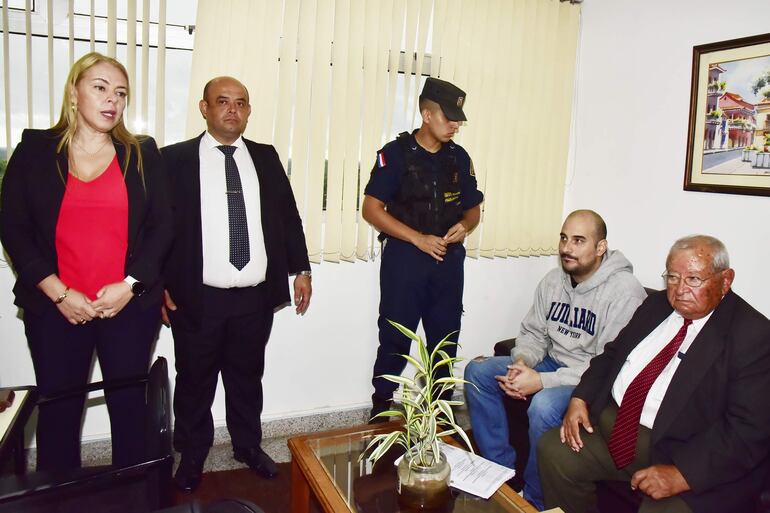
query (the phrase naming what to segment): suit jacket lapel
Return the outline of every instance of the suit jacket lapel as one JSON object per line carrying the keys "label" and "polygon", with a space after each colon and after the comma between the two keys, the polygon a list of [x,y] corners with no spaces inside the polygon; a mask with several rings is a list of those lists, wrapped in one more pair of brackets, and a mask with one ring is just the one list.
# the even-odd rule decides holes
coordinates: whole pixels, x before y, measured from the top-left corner
{"label": "suit jacket lapel", "polygon": [[115,148],[117,160],[123,174],[127,192],[128,208],[128,246],[129,250],[134,247],[139,227],[141,217],[140,213],[145,200],[144,191],[141,178],[136,168],[137,156],[133,155],[128,165],[128,169],[124,169],[124,161],[126,153],[126,147],[122,144],[113,138],[113,144]]}
{"label": "suit jacket lapel", "polygon": [[244,138],[244,141],[249,152],[257,174],[259,185],[260,206],[261,214],[261,221],[263,233],[263,237],[266,245],[268,244],[266,232],[268,219],[266,215],[268,198],[266,193],[269,188],[267,183],[268,179],[265,173],[265,164],[260,153],[257,144]]}
{"label": "suit jacket lapel", "polygon": [[673,376],[659,409],[653,427],[651,442],[653,444],[659,440],[687,403],[702,380],[724,349],[724,332],[728,324],[736,303],[736,296],[731,290],[722,300],[694,340],[687,352],[687,356],[682,360]]}
{"label": "suit jacket lapel", "polygon": [[271,198],[269,194],[271,188],[270,178],[272,170],[269,172],[267,168],[271,165],[270,160],[265,157],[265,151],[256,143],[250,140],[243,138],[253,162],[257,174],[259,185],[260,207],[261,226],[267,261],[267,276],[268,278],[273,274],[275,262],[273,256],[273,247],[276,237],[272,232],[279,230],[276,226],[275,219],[277,219],[275,212],[271,208]]}
{"label": "suit jacket lapel", "polygon": [[638,325],[627,336],[623,347],[618,349],[621,351],[621,357],[615,359],[615,366],[609,375],[617,377],[629,354],[662,322],[670,315],[673,310],[668,301],[665,291],[663,291],[650,298],[651,303],[649,311],[640,321]]}

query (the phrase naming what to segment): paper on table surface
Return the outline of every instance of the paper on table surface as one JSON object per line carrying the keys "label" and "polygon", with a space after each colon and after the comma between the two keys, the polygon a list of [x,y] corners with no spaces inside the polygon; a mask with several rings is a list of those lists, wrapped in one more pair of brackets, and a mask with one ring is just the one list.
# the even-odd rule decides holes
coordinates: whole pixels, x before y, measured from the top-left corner
{"label": "paper on table surface", "polygon": [[[515,475],[515,470],[503,466],[460,448],[441,442],[440,446],[451,468],[450,481],[450,486],[471,494],[487,499],[504,483]],[[397,465],[404,456],[400,456],[393,464]]]}
{"label": "paper on table surface", "polygon": [[443,443],[441,450],[446,456],[451,468],[450,481],[450,486],[478,496],[487,499],[507,481],[515,476],[515,470],[498,464],[463,449],[448,445]]}

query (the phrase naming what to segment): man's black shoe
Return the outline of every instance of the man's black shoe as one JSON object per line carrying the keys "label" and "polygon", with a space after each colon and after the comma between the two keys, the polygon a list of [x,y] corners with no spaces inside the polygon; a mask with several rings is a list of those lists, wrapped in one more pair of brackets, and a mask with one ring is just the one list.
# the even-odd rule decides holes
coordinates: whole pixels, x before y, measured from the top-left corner
{"label": "man's black shoe", "polygon": [[182,454],[181,460],[174,477],[174,482],[177,488],[185,492],[193,492],[198,486],[202,478],[204,459]]}
{"label": "man's black shoe", "polygon": [[383,399],[376,396],[372,396],[372,403],[373,405],[370,414],[368,422],[370,424],[384,423],[389,421],[389,417],[375,417],[380,413],[390,410],[392,405],[392,399]]}
{"label": "man's black shoe", "polygon": [[246,464],[259,475],[266,479],[274,479],[278,474],[278,467],[271,457],[264,452],[259,446],[255,448],[234,448],[234,458],[235,460]]}

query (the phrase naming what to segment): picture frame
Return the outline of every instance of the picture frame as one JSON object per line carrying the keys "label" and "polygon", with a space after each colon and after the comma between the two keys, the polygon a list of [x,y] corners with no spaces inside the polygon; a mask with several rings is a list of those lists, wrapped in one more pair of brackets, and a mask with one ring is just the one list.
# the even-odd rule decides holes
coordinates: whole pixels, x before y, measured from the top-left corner
{"label": "picture frame", "polygon": [[770,196],[770,33],[694,46],[693,51],[692,75],[684,190],[705,192]]}

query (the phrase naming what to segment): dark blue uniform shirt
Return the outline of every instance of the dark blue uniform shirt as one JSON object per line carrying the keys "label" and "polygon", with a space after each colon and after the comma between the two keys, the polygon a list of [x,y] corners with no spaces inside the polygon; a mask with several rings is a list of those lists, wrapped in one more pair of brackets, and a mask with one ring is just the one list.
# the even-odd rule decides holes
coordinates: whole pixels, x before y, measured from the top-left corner
{"label": "dark blue uniform shirt", "polygon": [[[404,152],[399,142],[395,140],[385,145],[377,154],[377,159],[371,173],[370,179],[365,189],[365,194],[373,197],[388,205],[396,195],[401,184],[401,180],[406,168]],[[440,150],[434,154],[427,151],[417,143],[414,136],[416,129],[409,137],[410,147],[417,152],[417,158],[425,160],[426,168],[439,166],[442,162],[444,153],[451,151],[455,154],[460,172],[460,201],[463,210],[468,210],[480,204],[483,200],[483,195],[477,188],[477,181],[475,175],[471,173],[471,160],[467,152],[460,146],[452,141],[443,144]]]}

